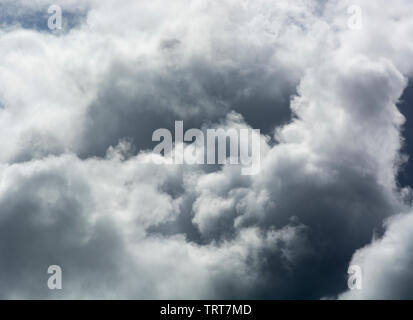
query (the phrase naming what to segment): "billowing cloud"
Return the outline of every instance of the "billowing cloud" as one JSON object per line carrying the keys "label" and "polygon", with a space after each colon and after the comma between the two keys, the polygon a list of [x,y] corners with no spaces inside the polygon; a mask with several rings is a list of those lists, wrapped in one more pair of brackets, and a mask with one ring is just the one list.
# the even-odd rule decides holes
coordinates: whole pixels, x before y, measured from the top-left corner
{"label": "billowing cloud", "polygon": [[[349,264],[362,265],[364,290],[343,293],[341,298],[409,297],[411,241],[408,235],[411,190],[398,187],[397,175],[406,158],[400,151],[403,145],[402,128],[406,120],[396,107],[412,72],[410,37],[413,26],[410,18],[413,6],[408,0],[398,0],[386,11],[387,1],[354,1],[362,9],[363,29],[354,31],[347,26],[349,1],[202,1],[125,1],[121,4],[111,1],[56,1],[73,21],[60,32],[18,23],[19,17],[35,16],[41,22],[49,1],[19,1],[2,3],[13,12],[0,29],[0,244],[0,298],[311,298],[336,297],[347,289],[346,271]],[[183,120],[185,128],[261,128],[260,173],[250,176],[242,175],[240,165],[157,165],[152,162],[152,132],[159,128],[173,129],[176,120]],[[47,288],[47,266],[56,264],[63,268],[64,290],[52,291]],[[384,33],[391,41],[382,41]]]}
{"label": "billowing cloud", "polygon": [[356,290],[348,291],[340,295],[340,299],[413,299],[411,287],[413,282],[412,265],[412,249],[413,241],[411,236],[412,220],[412,214],[397,215],[393,217],[386,222],[386,232],[382,238],[376,239],[369,245],[357,251],[352,258],[351,265],[356,265],[361,267],[362,290]]}

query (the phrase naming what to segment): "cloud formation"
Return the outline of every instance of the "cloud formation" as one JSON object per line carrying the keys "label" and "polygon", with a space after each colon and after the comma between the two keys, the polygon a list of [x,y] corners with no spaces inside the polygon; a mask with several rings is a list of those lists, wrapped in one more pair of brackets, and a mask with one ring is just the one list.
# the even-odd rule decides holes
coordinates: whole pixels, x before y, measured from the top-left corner
{"label": "cloud formation", "polygon": [[[77,22],[67,25],[62,33],[39,28],[44,16],[35,14],[40,24],[24,25],[14,23],[19,18],[47,9],[49,1],[13,1],[17,13],[0,30],[0,199],[0,298],[226,298],[411,298],[411,238],[407,232],[411,221],[411,189],[398,187],[397,175],[406,158],[402,153],[404,118],[396,106],[413,71],[409,38],[413,28],[411,0],[396,0],[391,6],[385,1],[276,1],[270,0],[248,1],[138,1],[54,1]],[[238,166],[184,165],[157,165],[152,162],[152,132],[159,128],[173,128],[175,120],[183,120],[187,128],[261,128],[261,172],[255,176],[242,176]],[[363,270],[363,291],[346,291],[348,264],[359,264]],[[56,264],[63,268],[63,291],[47,290],[47,266]],[[349,30],[347,8],[354,2],[363,10],[363,29]]]}

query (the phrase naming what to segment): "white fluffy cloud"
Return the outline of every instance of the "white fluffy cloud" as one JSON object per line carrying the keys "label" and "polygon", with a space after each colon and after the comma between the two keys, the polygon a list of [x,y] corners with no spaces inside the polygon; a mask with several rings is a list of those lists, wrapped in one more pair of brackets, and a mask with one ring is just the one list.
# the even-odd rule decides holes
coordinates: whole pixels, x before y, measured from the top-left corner
{"label": "white fluffy cloud", "polygon": [[[396,106],[413,70],[409,40],[413,25],[409,18],[413,6],[410,1],[396,0],[387,11],[385,1],[355,1],[363,10],[363,30],[350,30],[347,25],[349,1],[204,1],[167,1],[82,1],[57,1],[65,13],[84,14],[75,26],[61,33],[24,28],[16,24],[4,24],[0,31],[0,236],[0,297],[7,298],[315,298],[335,296],[346,289],[345,276],[349,262],[362,265],[365,275],[363,292],[347,292],[340,297],[394,297],[412,296],[403,284],[411,282],[408,231],[410,205],[405,201],[411,190],[398,190],[396,175],[403,160],[401,128],[405,120]],[[176,119],[192,127],[261,128],[261,172],[254,176],[241,176],[239,167],[156,165],[151,162],[151,134],[156,128],[171,127]],[[64,290],[56,294],[45,287],[47,265],[61,264],[65,277]],[[15,1],[21,17],[26,11],[40,12],[49,6],[47,1]],[[385,222],[385,235],[368,246],[375,231]],[[394,268],[394,259],[403,261]]]}
{"label": "white fluffy cloud", "polygon": [[382,238],[374,239],[372,243],[364,248],[357,251],[352,258],[351,265],[356,265],[361,266],[362,286],[362,290],[356,290],[348,291],[340,295],[340,299],[412,299],[412,295],[411,286],[413,282],[412,266],[413,262],[412,252],[413,240],[411,235],[412,223],[412,213],[403,215],[397,215],[388,220],[386,224],[386,232]]}

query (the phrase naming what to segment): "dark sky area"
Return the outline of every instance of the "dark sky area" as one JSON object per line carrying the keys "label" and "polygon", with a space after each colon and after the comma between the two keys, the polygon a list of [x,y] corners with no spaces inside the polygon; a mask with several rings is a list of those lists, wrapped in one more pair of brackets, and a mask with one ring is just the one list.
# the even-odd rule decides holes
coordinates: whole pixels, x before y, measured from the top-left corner
{"label": "dark sky area", "polygon": [[400,111],[406,118],[406,122],[403,129],[402,133],[405,139],[405,144],[402,151],[409,156],[409,160],[402,169],[398,177],[398,181],[402,187],[408,186],[413,187],[413,81],[409,81],[409,85],[405,90],[400,100],[398,107]]}

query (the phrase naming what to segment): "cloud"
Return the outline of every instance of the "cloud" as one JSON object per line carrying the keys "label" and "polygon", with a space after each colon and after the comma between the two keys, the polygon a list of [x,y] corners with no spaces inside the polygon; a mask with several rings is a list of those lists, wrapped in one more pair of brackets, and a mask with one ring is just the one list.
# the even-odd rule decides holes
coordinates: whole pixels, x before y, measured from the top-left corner
{"label": "cloud", "polygon": [[350,265],[357,265],[361,267],[362,290],[354,290],[345,292],[338,297],[342,299],[412,299],[412,294],[411,287],[413,280],[411,269],[412,265],[412,246],[413,242],[411,238],[412,214],[397,215],[390,218],[386,223],[386,232],[382,238],[374,239],[372,243],[365,247],[356,251],[351,261]]}
{"label": "cloud", "polygon": [[[400,189],[395,178],[403,162],[401,130],[405,120],[396,106],[412,70],[408,37],[412,25],[407,13],[413,9],[408,1],[397,0],[390,10],[381,10],[384,2],[357,1],[363,10],[364,28],[358,31],[347,29],[347,1],[220,1],[168,1],[125,1],[121,5],[111,1],[59,2],[67,11],[84,14],[76,26],[58,34],[32,27],[3,26],[0,31],[0,149],[0,257],[0,298],[320,298],[346,291],[346,270],[351,259],[369,271],[365,283],[374,283],[362,294],[373,298],[385,284],[390,286],[387,297],[409,296],[398,284],[409,277],[408,236],[404,235],[410,217],[409,188]],[[156,165],[151,162],[152,132],[159,128],[172,128],[175,120],[183,120],[186,128],[261,128],[261,172],[255,176],[242,176],[238,165]],[[63,267],[63,290],[58,292],[47,290],[47,267],[53,263]],[[19,12],[38,12],[47,2],[17,1]],[[382,247],[393,248],[390,256],[405,260],[393,277],[390,259]],[[383,32],[402,34],[388,43],[378,36]],[[381,281],[376,260],[390,276]],[[378,236],[370,245],[373,234]],[[343,297],[359,293],[348,292]]]}
{"label": "cloud", "polygon": [[[117,151],[113,151],[110,158],[82,160],[73,155],[54,157],[28,163],[3,166],[1,200],[2,213],[0,225],[3,246],[0,250],[2,275],[1,280],[2,286],[9,289],[2,292],[2,298],[60,298],[163,298],[172,297],[183,298],[196,293],[196,297],[225,296],[230,294],[230,287],[240,287],[240,296],[248,296],[248,290],[256,285],[256,281],[262,281],[258,272],[261,252],[271,252],[287,263],[296,259],[297,253],[294,247],[300,247],[305,233],[302,227],[287,227],[279,231],[272,230],[265,233],[254,227],[242,229],[234,238],[218,243],[203,245],[188,242],[182,234],[168,237],[146,233],[147,228],[172,219],[178,214],[180,198],[175,199],[158,189],[177,174],[178,167],[161,168],[147,161],[149,156],[144,154],[125,160]],[[53,262],[64,269],[66,287],[63,293],[55,295],[46,286],[44,268]]]}

